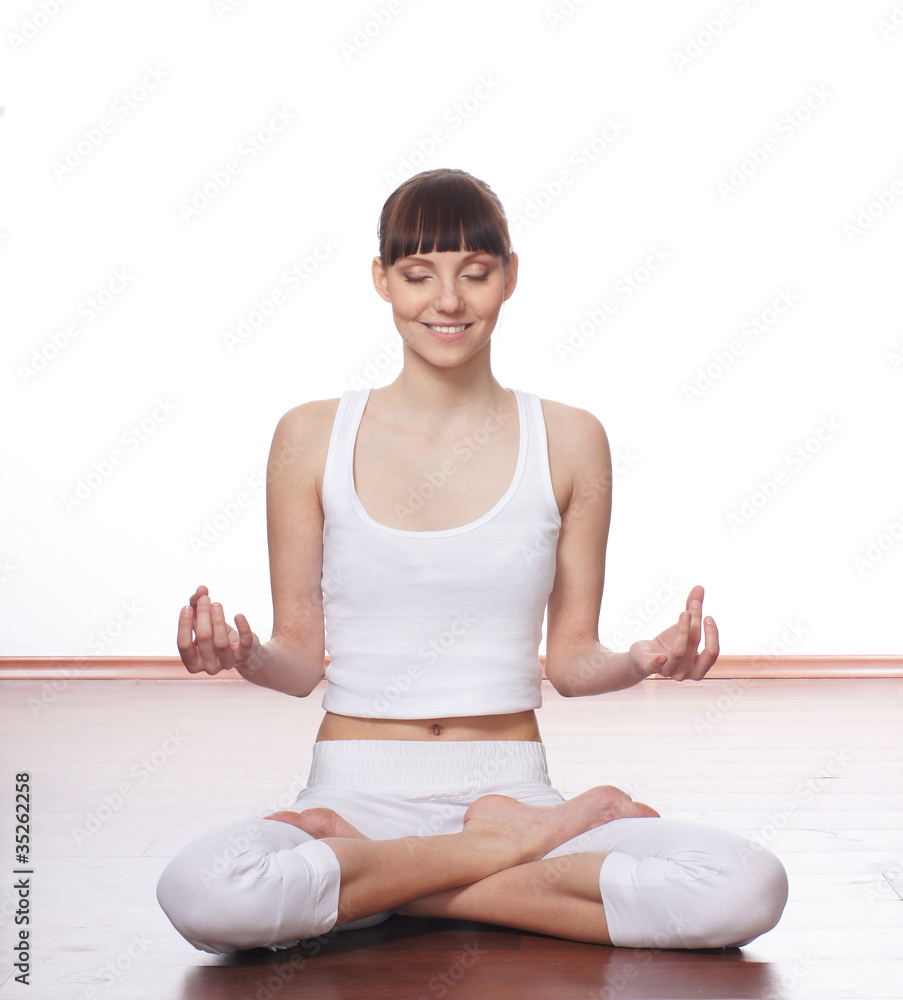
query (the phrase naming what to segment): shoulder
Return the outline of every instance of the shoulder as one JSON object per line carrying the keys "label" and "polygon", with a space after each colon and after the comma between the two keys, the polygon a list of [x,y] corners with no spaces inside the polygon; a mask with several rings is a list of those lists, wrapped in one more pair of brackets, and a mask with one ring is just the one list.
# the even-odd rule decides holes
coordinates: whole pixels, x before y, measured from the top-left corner
{"label": "shoulder", "polygon": [[293,464],[298,475],[309,475],[312,482],[316,482],[318,492],[332,429],[340,400],[338,398],[313,400],[296,405],[282,415],[275,428],[269,459],[269,474]]}
{"label": "shoulder", "polygon": [[277,424],[277,433],[308,438],[316,435],[326,429],[331,430],[340,401],[340,397],[329,399],[312,400],[296,405],[284,413]]}
{"label": "shoulder", "polygon": [[603,425],[597,416],[586,409],[552,400],[540,399],[551,453],[553,449],[562,454],[585,460],[596,454],[610,455],[608,439]]}
{"label": "shoulder", "polygon": [[547,435],[550,468],[556,493],[560,497],[562,514],[571,507],[571,503],[591,492],[595,495],[606,492],[611,484],[612,467],[610,446],[604,426],[595,414],[583,408],[551,400],[540,399]]}

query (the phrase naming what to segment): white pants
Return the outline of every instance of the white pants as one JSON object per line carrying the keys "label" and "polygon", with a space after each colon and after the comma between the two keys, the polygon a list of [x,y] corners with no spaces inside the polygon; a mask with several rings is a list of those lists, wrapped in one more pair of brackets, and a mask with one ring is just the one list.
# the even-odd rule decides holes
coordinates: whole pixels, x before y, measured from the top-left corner
{"label": "white pants", "polygon": [[[785,870],[775,855],[740,836],[698,823],[651,817],[612,820],[555,848],[545,858],[584,852],[610,852],[601,864],[599,885],[611,942],[617,946],[691,949],[743,945],[775,926],[786,904],[788,885]],[[252,947],[285,948],[332,930],[368,926],[389,918],[391,910],[337,926],[340,868],[336,854],[325,844],[290,824],[252,817],[205,835],[189,844],[165,867],[157,887],[157,899],[177,930],[197,949],[218,954]],[[530,741],[392,741],[358,740],[316,742],[308,785],[290,810],[328,806],[373,840],[461,832],[466,808],[480,795],[498,792],[535,806],[565,802],[549,781],[544,744]]]}

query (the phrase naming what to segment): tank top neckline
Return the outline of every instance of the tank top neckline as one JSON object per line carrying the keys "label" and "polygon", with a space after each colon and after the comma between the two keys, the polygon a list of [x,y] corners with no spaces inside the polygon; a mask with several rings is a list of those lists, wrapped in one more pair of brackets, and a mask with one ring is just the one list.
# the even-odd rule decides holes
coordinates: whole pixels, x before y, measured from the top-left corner
{"label": "tank top neckline", "polygon": [[359,428],[367,402],[372,391],[371,386],[359,407],[356,425],[350,431],[351,444],[348,459],[347,483],[352,505],[360,519],[372,527],[383,532],[399,536],[435,538],[452,536],[474,530],[491,520],[507,505],[516,492],[524,473],[526,462],[528,431],[526,406],[519,389],[512,388],[517,402],[519,443],[515,471],[511,482],[502,496],[492,508],[480,517],[464,525],[443,529],[415,530],[394,528],[377,521],[369,515],[358,495],[354,482],[353,460]]}

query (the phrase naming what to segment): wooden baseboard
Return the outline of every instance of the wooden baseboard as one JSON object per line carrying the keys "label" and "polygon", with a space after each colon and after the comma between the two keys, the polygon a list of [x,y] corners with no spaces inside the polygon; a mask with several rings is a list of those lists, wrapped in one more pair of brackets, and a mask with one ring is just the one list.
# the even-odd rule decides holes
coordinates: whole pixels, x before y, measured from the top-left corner
{"label": "wooden baseboard", "polygon": [[[0,679],[116,679],[211,680],[211,674],[189,674],[178,657],[133,656],[126,657],[106,656],[71,657],[29,656],[19,657],[0,657]],[[838,678],[903,677],[903,656],[885,655],[804,655],[766,656],[722,655],[707,676],[714,679],[771,678]],[[214,678],[241,679],[236,670],[218,673]],[[545,666],[545,658],[542,654],[539,661]]]}

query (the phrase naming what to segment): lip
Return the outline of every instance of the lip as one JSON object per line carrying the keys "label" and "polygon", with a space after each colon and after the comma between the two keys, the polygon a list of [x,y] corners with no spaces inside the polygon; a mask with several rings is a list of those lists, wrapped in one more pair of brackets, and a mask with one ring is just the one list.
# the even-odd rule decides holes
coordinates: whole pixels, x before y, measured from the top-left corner
{"label": "lip", "polygon": [[[441,333],[435,330],[427,323],[423,323],[428,332],[434,337],[445,342],[451,342],[456,341],[464,337],[473,324],[469,323],[465,325],[465,329],[459,332],[451,333]],[[458,326],[464,324],[440,324],[443,325],[454,325]]]}

